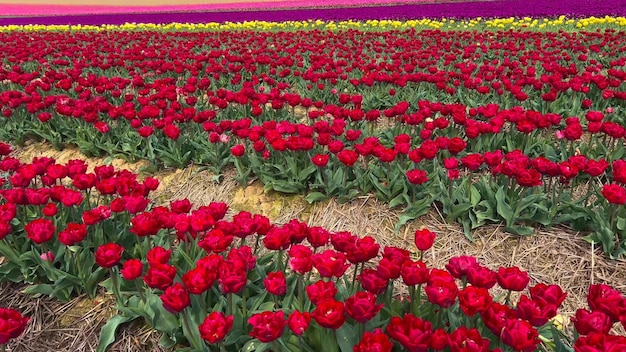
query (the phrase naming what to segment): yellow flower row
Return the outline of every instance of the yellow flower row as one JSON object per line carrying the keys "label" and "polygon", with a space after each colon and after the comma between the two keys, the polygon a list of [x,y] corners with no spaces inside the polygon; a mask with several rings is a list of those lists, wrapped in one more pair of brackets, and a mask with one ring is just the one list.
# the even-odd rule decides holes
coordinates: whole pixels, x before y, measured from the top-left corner
{"label": "yellow flower row", "polygon": [[104,25],[100,26],[78,25],[19,25],[0,26],[0,32],[13,31],[92,31],[115,30],[127,31],[144,30],[173,31],[197,31],[250,30],[273,31],[312,29],[333,30],[354,29],[365,30],[416,29],[444,29],[448,30],[473,28],[500,29],[569,29],[573,30],[592,26],[599,28],[617,28],[626,27],[626,17],[593,17],[577,19],[572,19],[561,16],[555,19],[519,18],[484,19],[480,18],[459,21],[443,19],[438,20],[424,19],[401,21],[394,20],[342,21],[328,21],[316,20],[277,22],[253,21],[236,23],[228,22],[220,24],[215,22],[198,24],[184,23],[157,24],[129,23],[121,25]]}

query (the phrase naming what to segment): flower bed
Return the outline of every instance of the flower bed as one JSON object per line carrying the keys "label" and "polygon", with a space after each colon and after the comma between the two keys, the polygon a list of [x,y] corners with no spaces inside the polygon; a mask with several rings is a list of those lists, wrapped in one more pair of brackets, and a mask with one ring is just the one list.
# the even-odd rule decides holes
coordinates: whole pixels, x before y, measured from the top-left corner
{"label": "flower bed", "polygon": [[[310,30],[279,30],[287,24],[237,24],[237,31],[202,31],[187,25],[185,34],[160,30],[103,31],[99,28],[52,32],[8,29],[0,34],[4,59],[0,72],[0,138],[22,146],[27,140],[45,140],[58,149],[75,144],[84,154],[150,160],[155,168],[199,164],[217,174],[234,167],[237,181],[244,186],[257,177],[267,190],[305,195],[309,203],[332,198],[344,202],[368,194],[404,211],[396,230],[434,207],[462,226],[468,239],[479,226],[500,222],[508,233],[531,236],[538,228],[566,224],[583,232],[586,240],[602,247],[608,257],[620,257],[626,250],[625,85],[623,30],[545,32],[545,26],[623,25],[621,18],[471,21],[459,23],[470,28],[534,25],[539,31],[469,31],[415,30],[415,25],[438,28],[454,21],[298,23]],[[296,219],[278,224],[261,215],[243,211],[227,216],[228,204],[216,203],[196,207],[186,198],[159,207],[148,198],[160,183],[152,176],[141,181],[134,173],[102,165],[88,173],[86,164],[78,159],[62,164],[44,156],[27,163],[10,156],[10,147],[0,143],[0,255],[9,260],[0,265],[0,280],[31,284],[25,292],[67,300],[82,292],[92,298],[102,286],[114,295],[118,313],[102,330],[99,351],[113,343],[118,325],[140,318],[163,335],[161,345],[192,350],[367,351],[371,350],[532,351],[539,349],[590,351],[622,350],[626,341],[611,330],[626,323],[626,300],[619,291],[603,283],[589,286],[588,307],[579,307],[573,318],[576,332],[560,331],[552,322],[567,293],[549,282],[529,285],[529,274],[515,267],[490,268],[470,256],[456,256],[441,268],[431,266],[422,254],[430,249],[436,234],[424,228],[414,232],[414,247],[381,246],[373,237],[310,226]],[[0,344],[18,337],[27,321],[16,312],[1,310],[0,315]],[[257,25],[275,29],[267,32],[248,30]]]}
{"label": "flower bed", "polygon": [[[190,33],[182,43],[174,34],[155,32],[57,33],[3,32],[3,43],[18,43],[31,51],[16,51],[8,62],[28,61],[3,69],[1,138],[19,143],[33,137],[49,141],[57,148],[74,143],[87,155],[121,155],[131,160],[144,157],[159,166],[183,167],[191,162],[205,165],[217,174],[232,165],[238,170],[238,181],[243,185],[256,176],[270,189],[285,193],[305,193],[310,202],[336,197],[343,202],[363,193],[373,193],[392,207],[406,208],[398,227],[424,213],[435,203],[449,219],[463,224],[467,235],[479,225],[503,221],[508,232],[528,236],[537,227],[564,223],[586,232],[589,240],[601,244],[607,255],[618,256],[624,252],[624,156],[622,115],[625,104],[623,58],[604,56],[623,47],[622,32],[608,31],[601,36],[590,32],[565,33],[519,32],[482,33],[430,31],[418,34],[425,46],[412,48],[417,32],[329,32],[313,31],[273,33],[270,47],[265,42],[267,34],[249,31],[226,37],[219,32]],[[193,44],[194,40],[209,43],[205,52],[192,53],[187,49],[159,49]],[[343,48],[336,60],[325,56],[331,43]],[[69,36],[86,46],[78,51]],[[104,50],[112,35],[116,37],[115,44]],[[558,63],[565,55],[572,64]],[[388,47],[368,45],[385,41]],[[519,42],[529,46],[516,52]],[[45,47],[53,42],[56,54]],[[575,42],[584,43],[572,51]]]}
{"label": "flower bed", "polygon": [[[154,328],[164,333],[162,345],[189,344],[196,350],[205,350],[212,345],[223,350],[289,350],[350,349],[366,351],[376,347],[388,352],[395,345],[411,350],[460,350],[468,344],[481,351],[492,350],[535,351],[540,343],[561,345],[573,338],[561,334],[550,322],[566,295],[557,285],[538,284],[528,288],[529,275],[514,266],[493,271],[467,256],[451,258],[445,270],[427,267],[421,257],[432,245],[436,234],[426,229],[415,231],[414,248],[382,247],[372,238],[348,233],[335,233],[294,220],[282,225],[272,224],[267,218],[245,212],[236,213],[230,221],[224,219],[228,206],[222,202],[195,208],[187,199],[172,201],[168,207],[153,207],[145,196],[159,183],[149,178],[140,184],[132,173],[102,166],[87,174],[85,163],[75,160],[62,165],[49,158],[38,158],[26,165],[9,156],[0,160],[0,169],[7,173],[3,187],[1,254],[10,260],[1,266],[2,279],[34,283],[26,292],[47,294],[67,300],[72,293],[85,292],[93,297],[98,283],[114,292],[119,312],[103,329],[100,349],[111,343],[118,324],[142,317]],[[626,298],[607,285],[591,285],[589,295],[590,311],[582,308],[576,312],[575,327],[582,336],[575,341],[577,350],[623,348],[626,339],[608,333],[614,323],[626,317]],[[9,330],[3,344],[23,332],[27,318],[18,330]],[[510,293],[528,290],[514,303]],[[1,145],[3,154],[10,150]]]}
{"label": "flower bed", "polygon": [[[344,232],[336,233],[293,220],[278,226],[262,216],[241,211],[226,221],[227,204],[217,203],[195,208],[187,199],[173,201],[166,207],[154,207],[146,197],[159,183],[150,177],[140,184],[132,173],[107,166],[96,167],[93,173],[86,172],[86,165],[76,159],[60,165],[50,158],[38,158],[27,164],[7,155],[0,163],[5,176],[0,194],[4,200],[0,213],[3,228],[0,253],[10,261],[0,266],[3,280],[30,282],[29,293],[42,293],[65,299],[77,291],[95,295],[94,287],[102,284],[115,294],[118,313],[102,330],[100,351],[114,341],[115,330],[121,323],[140,318],[163,333],[162,345],[183,344],[200,351],[214,347],[223,350],[324,350],[389,351],[399,347],[410,350],[465,350],[469,346],[478,351],[497,350],[534,351],[540,345],[566,351],[572,343],[578,351],[598,351],[625,347],[626,339],[609,333],[615,322],[626,320],[626,298],[608,285],[591,285],[589,292],[589,309],[579,308],[573,322],[580,337],[564,335],[550,323],[566,295],[558,286],[541,283],[528,288],[529,275],[515,267],[490,269],[468,256],[453,257],[444,269],[428,267],[422,255],[431,248],[436,234],[424,228],[415,232],[414,248],[382,247],[372,238]],[[19,336],[28,321],[16,312],[2,311],[0,322],[9,329],[0,331],[0,344]],[[523,293],[513,302],[511,292]],[[3,155],[10,149],[0,145]]]}

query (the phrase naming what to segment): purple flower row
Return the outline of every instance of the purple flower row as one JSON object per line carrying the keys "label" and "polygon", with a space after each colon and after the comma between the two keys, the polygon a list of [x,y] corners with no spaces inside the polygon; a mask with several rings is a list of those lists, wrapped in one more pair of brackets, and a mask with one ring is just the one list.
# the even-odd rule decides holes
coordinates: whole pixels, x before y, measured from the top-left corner
{"label": "purple flower row", "polygon": [[565,15],[574,17],[611,15],[622,16],[626,15],[626,0],[534,0],[496,0],[488,2],[461,2],[391,5],[353,8],[340,7],[317,9],[287,9],[281,10],[237,11],[170,13],[103,14],[83,15],[0,18],[0,25],[53,24],[59,25],[68,24],[98,25],[103,24],[121,24],[129,22],[144,23],[158,23],[181,22],[194,23],[217,22],[239,22],[256,20],[263,21],[299,21],[311,19],[334,20],[403,19],[420,18],[456,18],[529,16],[538,17]]}

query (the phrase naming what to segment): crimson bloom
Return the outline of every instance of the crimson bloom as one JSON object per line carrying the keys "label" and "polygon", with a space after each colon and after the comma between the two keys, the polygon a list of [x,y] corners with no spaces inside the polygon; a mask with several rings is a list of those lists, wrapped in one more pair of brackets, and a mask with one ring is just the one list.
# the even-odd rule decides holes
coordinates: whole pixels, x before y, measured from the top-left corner
{"label": "crimson bloom", "polygon": [[17,311],[13,309],[5,308],[0,308],[0,345],[3,345],[7,343],[12,339],[19,337],[23,333],[26,328],[29,319],[28,317],[24,317]]}
{"label": "crimson bloom", "polygon": [[148,251],[147,256],[147,260],[149,265],[160,264],[165,264],[169,261],[171,254],[171,250],[167,250],[160,246],[156,246]]}
{"label": "crimson bloom", "polygon": [[397,341],[406,349],[411,352],[425,352],[428,350],[431,337],[433,332],[431,323],[415,316],[411,314],[406,314],[401,318],[397,316],[393,316],[387,326],[386,330],[390,337]]}
{"label": "crimson bloom", "polygon": [[488,351],[490,343],[488,339],[482,337],[479,331],[473,328],[467,328],[466,326],[462,326],[449,335],[449,347],[452,352],[477,351]]}
{"label": "crimson bloom", "polygon": [[131,259],[124,262],[123,267],[121,270],[121,274],[124,279],[129,281],[134,280],[138,278],[142,275],[143,270],[143,266],[142,262],[138,259]]}
{"label": "crimson bloom", "polygon": [[385,333],[383,333],[381,329],[376,329],[371,332],[365,332],[361,340],[358,344],[353,347],[353,352],[392,352],[393,345]]}
{"label": "crimson bloom", "polygon": [[342,302],[336,301],[333,299],[328,299],[319,303],[315,309],[311,314],[311,317],[321,326],[325,328],[332,329],[337,329],[345,323],[346,319],[344,312],[344,305]]}
{"label": "crimson bloom", "polygon": [[345,304],[345,309],[347,314],[358,322],[360,323],[364,323],[370,320],[383,308],[383,304],[376,305],[377,296],[369,292],[365,292],[358,292],[354,295],[346,299]]}
{"label": "crimson bloom", "polygon": [[338,291],[333,281],[326,281],[320,280],[306,287],[306,292],[309,299],[312,303],[316,305],[325,300],[334,299],[334,298]]}
{"label": "crimson bloom", "polygon": [[469,286],[459,292],[459,305],[461,309],[467,316],[472,317],[477,313],[485,310],[493,300],[488,290],[487,289],[474,286]]}
{"label": "crimson bloom", "polygon": [[349,266],[346,262],[347,257],[343,253],[328,249],[321,253],[313,254],[313,265],[318,271],[321,277],[328,278],[333,277],[341,277],[345,272]]}
{"label": "crimson bloom", "polygon": [[475,257],[467,256],[458,256],[450,258],[449,262],[445,266],[452,276],[458,279],[462,279],[466,276],[469,269],[474,266],[477,265],[477,261]]}
{"label": "crimson bloom", "polygon": [[41,244],[46,242],[50,240],[53,236],[56,229],[53,222],[48,219],[40,218],[32,221],[26,224],[24,228],[27,234],[28,238],[32,240],[35,244]]}
{"label": "crimson bloom", "polygon": [[267,277],[263,280],[265,288],[269,293],[277,296],[281,296],[285,294],[287,289],[285,276],[283,272],[279,271],[280,272],[272,272],[268,273]]}
{"label": "crimson bloom", "polygon": [[504,289],[512,291],[520,291],[524,290],[527,286],[530,280],[527,272],[523,272],[517,267],[500,267],[498,271],[496,276],[498,284]]}
{"label": "crimson bloom", "polygon": [[215,344],[222,341],[233,326],[234,316],[226,316],[221,312],[214,312],[216,311],[210,313],[199,327],[200,335],[203,339],[212,344]]}
{"label": "crimson bloom", "polygon": [[380,276],[377,270],[371,269],[365,269],[358,277],[362,287],[367,291],[372,293],[376,295],[380,294],[385,291],[389,283],[389,279],[384,278]]}
{"label": "crimson bloom", "polygon": [[345,149],[337,153],[337,156],[340,162],[341,162],[347,166],[353,166],[356,162],[358,159],[358,155],[355,151],[351,150]]}
{"label": "crimson bloom", "polygon": [[313,253],[309,247],[302,245],[292,245],[288,252],[289,256],[289,265],[292,270],[298,274],[302,275],[308,272],[312,269],[313,265],[312,257]]}
{"label": "crimson bloom", "polygon": [[527,352],[531,352],[536,350],[539,343],[538,334],[537,330],[526,321],[517,319],[510,319],[505,322],[501,336],[502,342],[511,347],[516,351]]}
{"label": "crimson bloom", "polygon": [[422,261],[415,261],[409,260],[404,262],[401,268],[401,276],[404,282],[408,286],[412,286],[425,283],[427,282],[429,277],[430,271]]}
{"label": "crimson bloom", "polygon": [[438,305],[443,308],[447,308],[451,306],[455,303],[458,292],[458,287],[453,277],[448,272],[437,269],[432,269],[425,290],[427,297],[430,302]]}
{"label": "crimson bloom", "polygon": [[98,265],[104,268],[111,268],[119,263],[122,253],[125,249],[121,245],[114,243],[110,243],[99,246],[96,250],[95,253],[95,260]]}
{"label": "crimson bloom", "polygon": [[282,311],[275,312],[265,311],[265,312],[254,314],[248,319],[248,323],[253,326],[249,334],[251,336],[262,342],[267,343],[271,342],[279,338],[282,334],[287,323],[285,319],[284,312]]}
{"label": "crimson bloom", "polygon": [[188,292],[183,285],[179,283],[175,283],[175,284],[167,288],[164,293],[160,296],[163,306],[166,310],[172,313],[178,313],[190,305],[190,298]]}
{"label": "crimson bloom", "polygon": [[595,333],[608,334],[612,327],[613,323],[608,315],[600,311],[594,311],[590,312],[585,309],[578,309],[575,314],[575,316],[571,319],[575,327],[579,334],[584,335]]}
{"label": "crimson bloom", "polygon": [[68,223],[66,227],[63,231],[59,232],[58,236],[59,242],[67,246],[71,246],[75,244],[84,240],[87,235],[87,226],[84,224]]}
{"label": "crimson bloom", "polygon": [[613,204],[622,205],[626,204],[626,189],[620,185],[614,184],[608,184],[604,185],[601,191],[602,195],[606,198],[609,203]]}
{"label": "crimson bloom", "polygon": [[423,170],[414,169],[406,171],[406,176],[408,180],[411,184],[420,185],[428,181],[428,176],[427,172]]}
{"label": "crimson bloom", "polygon": [[329,159],[329,155],[325,154],[315,154],[311,159],[312,162],[315,166],[320,167],[325,167],[328,163]]}
{"label": "crimson bloom", "polygon": [[[620,313],[626,311],[623,307],[625,306],[626,302],[624,298],[620,292],[610,286],[603,284],[595,284],[590,286],[587,298],[588,304],[592,311],[599,311],[604,313],[610,317],[612,322],[616,322],[619,321]],[[533,290],[531,288],[531,295],[533,294]]]}
{"label": "crimson bloom", "polygon": [[240,157],[244,155],[245,151],[245,149],[244,145],[240,144],[237,144],[230,149],[231,154],[236,157]]}
{"label": "crimson bloom", "polygon": [[214,270],[210,270],[204,267],[199,265],[199,266],[189,271],[183,275],[182,280],[186,288],[188,289],[190,293],[198,295],[203,293],[209,289],[214,284],[217,279],[217,272]]}
{"label": "crimson bloom", "polygon": [[414,240],[416,247],[421,251],[425,251],[431,248],[434,243],[436,237],[435,233],[427,229],[415,230]]}
{"label": "crimson bloom", "polygon": [[172,284],[175,276],[176,276],[176,267],[169,264],[165,264],[155,263],[157,264],[150,265],[148,269],[146,274],[143,279],[148,287],[157,289],[164,290]]}
{"label": "crimson bloom", "polygon": [[311,317],[309,312],[302,312],[295,310],[289,316],[288,321],[288,325],[290,329],[295,335],[300,336],[307,330],[310,324]]}

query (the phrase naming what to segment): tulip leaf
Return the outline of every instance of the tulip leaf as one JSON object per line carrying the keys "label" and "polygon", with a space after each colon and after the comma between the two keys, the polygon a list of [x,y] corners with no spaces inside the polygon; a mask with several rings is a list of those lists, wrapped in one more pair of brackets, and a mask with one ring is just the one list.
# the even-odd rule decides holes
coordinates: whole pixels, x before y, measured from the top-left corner
{"label": "tulip leaf", "polygon": [[310,204],[311,204],[322,201],[328,200],[329,198],[328,196],[320,192],[310,192],[305,198],[306,201]]}
{"label": "tulip leaf", "polygon": [[525,236],[533,235],[535,231],[536,230],[532,227],[528,226],[508,226],[503,228],[503,231],[516,235]]}
{"label": "tulip leaf", "polygon": [[481,197],[480,193],[477,188],[473,185],[471,185],[470,188],[470,202],[473,207],[477,206],[480,201],[481,201]]}
{"label": "tulip leaf", "polygon": [[512,209],[510,205],[506,201],[504,187],[500,187],[496,193],[495,196],[497,204],[497,211],[500,216],[505,220],[507,225],[511,225],[514,220],[514,214]]}
{"label": "tulip leaf", "polygon": [[102,352],[106,351],[109,346],[115,341],[115,337],[116,331],[119,326],[132,320],[138,316],[131,317],[127,316],[116,315],[111,318],[106,323],[101,330],[99,343],[97,347],[96,352]]}
{"label": "tulip leaf", "polygon": [[255,339],[252,339],[247,342],[240,351],[243,352],[251,352],[253,351],[258,352],[267,350],[270,345],[261,342]]}
{"label": "tulip leaf", "polygon": [[359,337],[353,327],[349,324],[343,324],[340,328],[336,330],[336,336],[337,342],[342,352],[351,352],[354,346],[358,343]]}
{"label": "tulip leaf", "polygon": [[472,204],[468,203],[461,203],[463,204],[458,204],[453,206],[451,211],[447,218],[448,222],[452,222],[454,221],[460,216],[464,213],[465,213],[470,209],[472,208]]}

